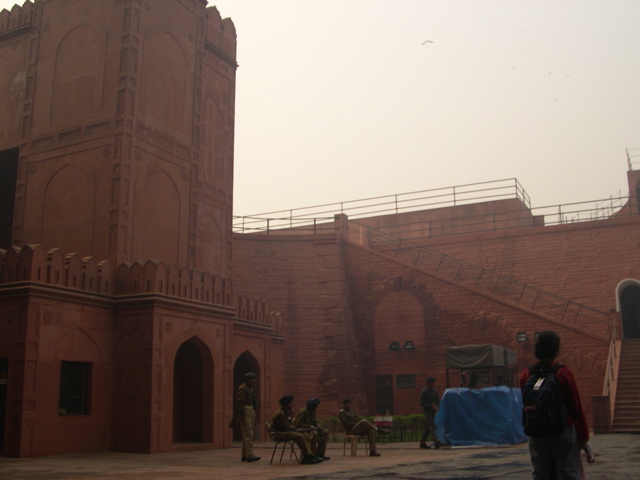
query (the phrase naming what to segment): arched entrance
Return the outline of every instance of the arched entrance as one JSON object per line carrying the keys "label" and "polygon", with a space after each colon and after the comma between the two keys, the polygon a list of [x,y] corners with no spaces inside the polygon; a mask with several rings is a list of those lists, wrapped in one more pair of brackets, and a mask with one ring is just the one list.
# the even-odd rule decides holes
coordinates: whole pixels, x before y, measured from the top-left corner
{"label": "arched entrance", "polygon": [[177,351],[174,363],[173,416],[173,442],[212,442],[213,438],[213,363],[209,349],[198,338],[194,337],[183,343]]}
{"label": "arched entrance", "polygon": [[621,314],[623,332],[623,338],[627,339],[632,338],[640,338],[640,282],[633,280],[625,280],[619,284],[616,291],[618,303],[618,309]]}
{"label": "arched entrance", "polygon": [[[250,372],[255,373],[257,377],[254,388],[258,402],[260,401],[260,382],[261,378],[259,365],[255,357],[250,352],[246,351],[238,357],[234,365],[233,381],[234,389],[234,401],[235,399],[235,393],[244,380],[244,374]],[[242,434],[238,422],[234,422],[233,437],[233,441],[242,441]],[[261,419],[260,410],[260,406],[258,403],[258,409],[256,413],[256,422],[255,435],[258,439],[259,437]]]}

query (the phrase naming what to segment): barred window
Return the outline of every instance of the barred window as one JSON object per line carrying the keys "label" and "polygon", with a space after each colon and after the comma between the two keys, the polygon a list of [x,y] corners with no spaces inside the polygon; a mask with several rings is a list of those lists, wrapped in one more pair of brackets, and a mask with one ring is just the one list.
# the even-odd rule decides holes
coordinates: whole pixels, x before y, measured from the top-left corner
{"label": "barred window", "polygon": [[63,361],[61,363],[60,385],[59,408],[59,415],[88,415],[90,412],[90,387],[91,367],[91,363]]}
{"label": "barred window", "polygon": [[416,387],[415,375],[396,375],[396,387],[399,389],[417,388]]}

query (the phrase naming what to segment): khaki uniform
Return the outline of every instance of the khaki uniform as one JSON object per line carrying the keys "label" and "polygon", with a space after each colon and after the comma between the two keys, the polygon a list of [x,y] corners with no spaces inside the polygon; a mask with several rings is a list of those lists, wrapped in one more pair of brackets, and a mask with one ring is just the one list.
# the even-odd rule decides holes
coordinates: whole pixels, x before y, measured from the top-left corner
{"label": "khaki uniform", "polygon": [[310,443],[312,451],[314,451],[316,456],[325,456],[328,438],[328,431],[320,426],[317,421],[315,408],[312,409],[305,406],[297,414],[293,422],[293,427],[300,429],[312,429],[308,433],[310,437]]}
{"label": "khaki uniform", "polygon": [[367,436],[371,451],[376,451],[376,443],[377,427],[368,421],[363,419],[361,420],[350,408],[346,407],[339,412],[339,419],[347,435],[360,435]]}
{"label": "khaki uniform", "polygon": [[290,408],[284,407],[279,407],[274,413],[271,420],[271,430],[274,439],[278,441],[293,440],[300,449],[304,458],[312,454],[309,435],[301,432],[297,432],[293,426],[291,419],[292,412]]}
{"label": "khaki uniform", "polygon": [[242,383],[238,389],[234,405],[234,416],[239,420],[242,433],[242,458],[254,457],[253,443],[257,404],[256,397],[253,386],[250,386],[246,383]]}

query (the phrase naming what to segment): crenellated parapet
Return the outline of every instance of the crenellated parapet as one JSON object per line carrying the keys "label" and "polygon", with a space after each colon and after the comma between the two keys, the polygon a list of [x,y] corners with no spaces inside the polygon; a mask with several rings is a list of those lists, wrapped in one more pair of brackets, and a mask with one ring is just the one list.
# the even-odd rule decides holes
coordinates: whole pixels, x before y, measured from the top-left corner
{"label": "crenellated parapet", "polygon": [[117,297],[128,295],[160,294],[200,303],[236,308],[237,318],[251,322],[271,325],[275,333],[282,333],[282,314],[272,312],[268,301],[242,295],[235,296],[231,279],[154,260],[149,260],[145,263],[122,263],[115,270],[108,261],[97,262],[93,257],[80,257],[77,253],[65,254],[59,247],[47,251],[40,245],[26,245],[21,248],[13,246],[6,250],[0,249],[0,285],[27,282],[46,284],[68,289]]}
{"label": "crenellated parapet", "polygon": [[205,38],[207,43],[231,59],[235,60],[237,43],[236,30],[233,21],[229,18],[222,19],[219,12],[215,6],[207,7],[207,19],[205,29]]}
{"label": "crenellated parapet", "polygon": [[91,257],[80,258],[76,253],[66,254],[57,248],[47,251],[40,245],[27,245],[22,248],[13,246],[7,250],[0,249],[0,284],[27,282],[35,282],[82,290],[96,293],[111,294],[112,270],[109,262],[97,262]]}
{"label": "crenellated parapet", "polygon": [[33,12],[33,4],[30,0],[26,0],[23,5],[24,6],[14,5],[11,10],[3,9],[0,13],[0,34],[14,30],[31,24]]}
{"label": "crenellated parapet", "polygon": [[238,318],[248,321],[272,325],[275,334],[282,334],[283,326],[283,319],[281,313],[272,311],[268,300],[242,295],[237,295],[237,314]]}
{"label": "crenellated parapet", "polygon": [[115,295],[126,295],[150,293],[156,293],[204,303],[227,306],[233,306],[233,285],[230,279],[195,270],[178,267],[172,264],[166,264],[161,261],[150,260],[145,263],[123,263],[116,269],[116,280]]}

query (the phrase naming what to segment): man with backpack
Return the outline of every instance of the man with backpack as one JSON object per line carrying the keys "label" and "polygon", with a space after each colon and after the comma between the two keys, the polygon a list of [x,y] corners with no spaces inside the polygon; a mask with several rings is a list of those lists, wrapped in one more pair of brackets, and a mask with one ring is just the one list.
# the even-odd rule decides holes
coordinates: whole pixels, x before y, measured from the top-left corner
{"label": "man with backpack", "polygon": [[580,450],[587,452],[589,463],[595,459],[589,443],[589,431],[574,376],[569,368],[555,362],[559,353],[560,339],[557,333],[547,330],[538,334],[535,346],[535,352],[538,362],[524,370],[520,379],[524,407],[523,420],[525,431],[529,439],[529,448],[532,465],[532,480],[580,480],[582,469]]}

